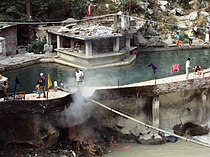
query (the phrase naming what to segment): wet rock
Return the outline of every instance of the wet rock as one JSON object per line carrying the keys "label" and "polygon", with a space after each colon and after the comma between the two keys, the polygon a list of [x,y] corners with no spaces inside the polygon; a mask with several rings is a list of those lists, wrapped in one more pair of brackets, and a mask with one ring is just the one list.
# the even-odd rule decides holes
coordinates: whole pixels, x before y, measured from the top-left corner
{"label": "wet rock", "polygon": [[165,141],[161,136],[157,134],[154,134],[151,132],[147,134],[144,134],[140,136],[139,137],[137,140],[139,143],[143,144],[147,144],[151,145],[154,144],[152,145],[161,144],[165,143]]}
{"label": "wet rock", "polygon": [[182,136],[185,134],[192,136],[195,136],[208,134],[209,130],[207,126],[201,126],[193,123],[191,122],[187,122],[189,123],[175,125],[173,128],[175,134]]}

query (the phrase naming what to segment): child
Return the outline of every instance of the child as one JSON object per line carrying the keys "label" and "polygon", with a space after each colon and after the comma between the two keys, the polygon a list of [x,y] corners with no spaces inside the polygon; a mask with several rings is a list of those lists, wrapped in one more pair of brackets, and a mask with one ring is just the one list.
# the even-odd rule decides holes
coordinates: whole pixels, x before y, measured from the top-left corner
{"label": "child", "polygon": [[180,47],[180,36],[178,31],[175,37],[176,37],[176,43],[177,47]]}

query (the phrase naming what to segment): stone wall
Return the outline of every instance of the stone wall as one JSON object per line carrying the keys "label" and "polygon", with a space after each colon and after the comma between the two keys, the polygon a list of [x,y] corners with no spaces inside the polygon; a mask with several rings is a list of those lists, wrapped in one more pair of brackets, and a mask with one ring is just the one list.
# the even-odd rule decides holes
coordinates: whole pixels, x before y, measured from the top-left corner
{"label": "stone wall", "polygon": [[10,27],[6,27],[8,28],[1,29],[0,34],[0,36],[5,38],[6,44],[6,55],[12,55],[16,54],[17,42],[17,28],[16,26],[12,26]]}
{"label": "stone wall", "polygon": [[[156,120],[153,116],[153,100],[156,96],[159,100],[159,116],[155,115],[158,117],[159,127],[164,130],[169,130],[167,131],[173,132],[173,128],[177,125],[183,125],[187,123],[192,123],[202,127],[206,127],[208,123],[208,113],[210,105],[210,92],[206,89],[191,89],[193,90],[171,92],[166,94],[161,94],[158,96],[152,95],[153,86],[148,86],[147,89],[151,89],[150,92],[150,96],[143,95],[150,91],[145,91],[146,87],[142,87],[146,93],[134,94],[136,88],[130,88],[130,92],[121,94],[124,89],[108,89],[100,90],[96,91],[93,95],[93,99],[109,107],[135,119],[147,124],[152,125]],[[132,133],[136,135],[147,133],[149,129],[139,124],[110,111],[100,106],[96,110],[95,116],[101,121],[103,126],[106,126],[116,130],[124,134],[128,134]],[[129,88],[126,89],[129,91]],[[130,94],[133,92],[133,95]],[[141,87],[138,88],[139,90]]]}

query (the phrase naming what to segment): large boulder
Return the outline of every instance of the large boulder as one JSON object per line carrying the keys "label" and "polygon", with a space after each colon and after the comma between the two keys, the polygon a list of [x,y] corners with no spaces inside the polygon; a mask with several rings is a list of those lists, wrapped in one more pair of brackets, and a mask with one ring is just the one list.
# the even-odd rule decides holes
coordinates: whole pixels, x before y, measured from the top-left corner
{"label": "large boulder", "polygon": [[154,133],[150,132],[147,134],[140,135],[137,139],[137,143],[138,142],[141,144],[155,145],[160,144],[166,143],[165,139],[161,137],[161,136],[157,134],[152,134]]}
{"label": "large boulder", "polygon": [[208,134],[209,130],[207,126],[201,126],[197,124],[190,122],[188,122],[184,124],[178,124],[173,127],[174,133],[178,135],[183,136],[185,134],[192,136],[203,135],[204,135]]}

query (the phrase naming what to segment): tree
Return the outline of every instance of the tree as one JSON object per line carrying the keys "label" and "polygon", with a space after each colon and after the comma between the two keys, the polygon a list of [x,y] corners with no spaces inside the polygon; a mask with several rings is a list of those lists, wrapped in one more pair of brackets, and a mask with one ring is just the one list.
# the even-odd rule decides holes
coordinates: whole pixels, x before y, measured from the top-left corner
{"label": "tree", "polygon": [[87,15],[87,9],[88,11],[87,7],[88,8],[87,4],[87,0],[71,0],[71,16],[77,19],[79,19]]}
{"label": "tree", "polygon": [[25,4],[26,6],[26,14],[29,20],[31,20],[32,16],[31,2],[31,0],[26,0]]}

